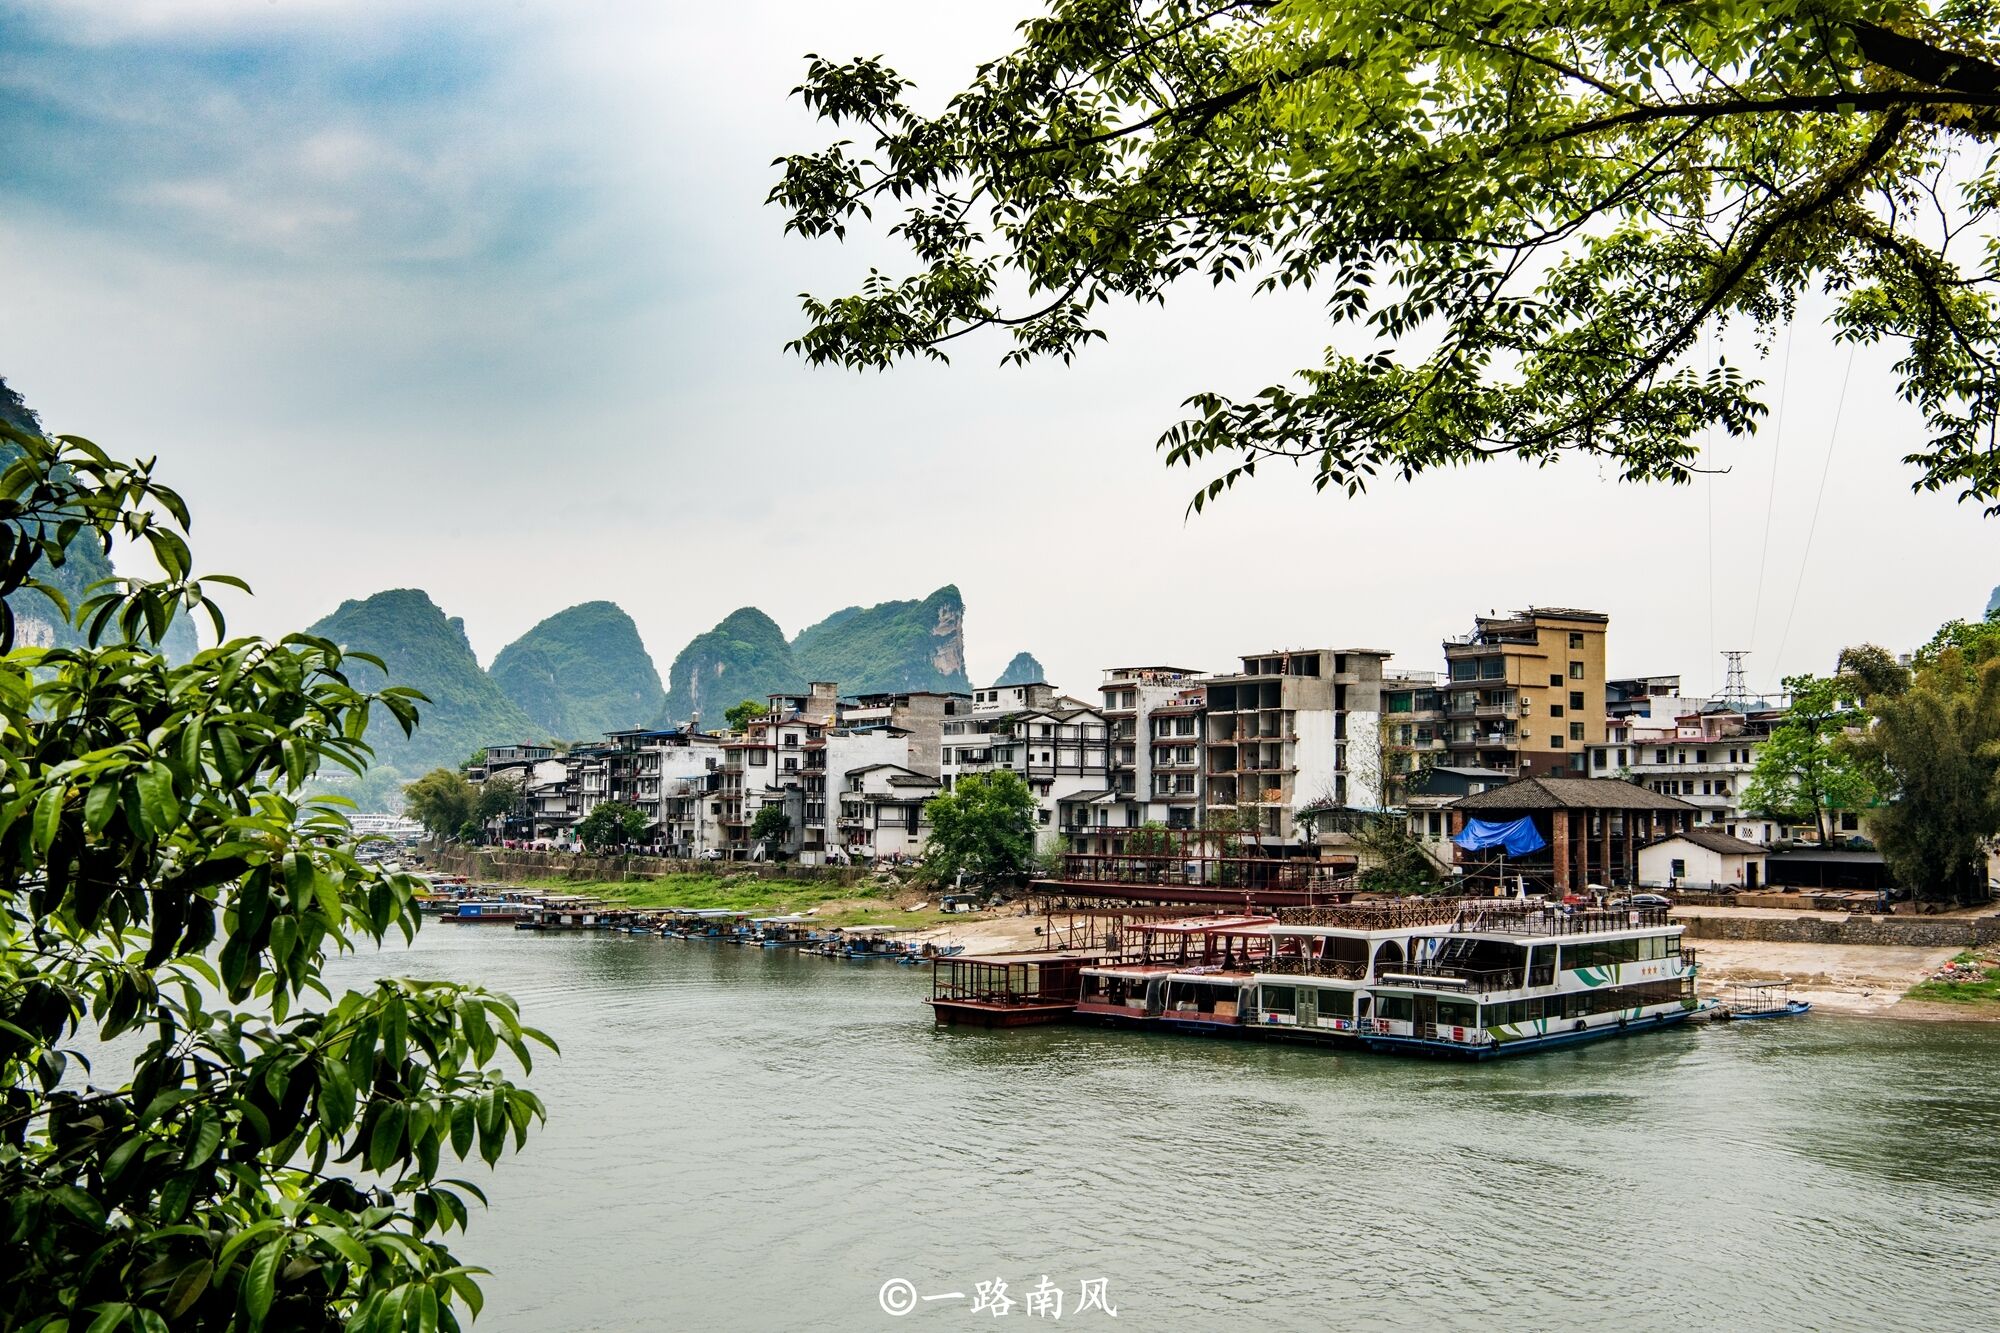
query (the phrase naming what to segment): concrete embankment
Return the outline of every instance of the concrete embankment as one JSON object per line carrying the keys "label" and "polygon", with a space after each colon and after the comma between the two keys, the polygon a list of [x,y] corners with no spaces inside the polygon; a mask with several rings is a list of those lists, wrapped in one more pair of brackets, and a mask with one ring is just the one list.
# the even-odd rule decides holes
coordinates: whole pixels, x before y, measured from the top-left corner
{"label": "concrete embankment", "polygon": [[1840,915],[1747,910],[1695,910],[1678,911],[1674,918],[1684,924],[1687,939],[1803,944],[1925,948],[1974,948],[2000,942],[2000,913],[1971,916],[1910,916]]}

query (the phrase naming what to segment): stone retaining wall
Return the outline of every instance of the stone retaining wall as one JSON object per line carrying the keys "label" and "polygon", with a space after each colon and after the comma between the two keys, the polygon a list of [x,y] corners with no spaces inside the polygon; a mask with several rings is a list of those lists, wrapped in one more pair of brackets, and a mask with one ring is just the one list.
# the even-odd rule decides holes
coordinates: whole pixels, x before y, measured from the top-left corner
{"label": "stone retaining wall", "polygon": [[2000,914],[1977,917],[1891,917],[1856,915],[1841,918],[1702,915],[1674,918],[1685,926],[1687,939],[1713,939],[1784,943],[1845,944],[1853,945],[1969,948],[2000,943]]}
{"label": "stone retaining wall", "polygon": [[719,875],[749,873],[760,879],[793,880],[850,885],[864,882],[871,874],[867,869],[846,867],[808,867],[789,864],[700,861],[640,856],[591,856],[586,854],[498,848],[468,848],[455,846],[442,849],[425,848],[428,865],[442,872],[463,875],[475,881],[513,883],[535,880],[603,881],[656,880],[679,874]]}

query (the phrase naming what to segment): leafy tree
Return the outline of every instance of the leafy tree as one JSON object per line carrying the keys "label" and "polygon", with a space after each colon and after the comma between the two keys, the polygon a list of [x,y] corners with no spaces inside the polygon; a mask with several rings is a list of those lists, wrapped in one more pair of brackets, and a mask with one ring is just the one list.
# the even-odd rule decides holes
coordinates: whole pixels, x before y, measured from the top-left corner
{"label": "leafy tree", "polygon": [[743,732],[751,722],[768,716],[769,711],[767,705],[751,699],[745,699],[724,711],[725,722],[731,731]]}
{"label": "leafy tree", "polygon": [[955,881],[961,873],[976,885],[989,888],[1018,883],[1031,873],[1035,865],[1036,801],[1024,780],[1011,770],[960,777],[954,789],[926,801],[925,814],[931,826],[925,845],[924,861],[927,871],[941,882]]}
{"label": "leafy tree", "polygon": [[1618,0],[1583,7],[1463,0],[1392,4],[1350,0],[1059,0],[933,115],[913,107],[909,83],[879,59],[810,60],[798,96],[825,122],[864,139],[788,157],[771,196],[802,236],[836,236],[877,207],[895,211],[888,232],[912,252],[908,276],[871,272],[854,295],[804,298],[806,329],[791,346],[813,363],[880,368],[990,327],[1012,337],[1006,361],[1075,356],[1094,337],[1105,305],[1162,301],[1181,278],[1317,289],[1341,335],[1320,363],[1242,400],[1200,391],[1160,442],[1172,464],[1217,466],[1194,508],[1270,459],[1308,466],[1316,487],[1361,491],[1379,472],[1401,477],[1502,455],[1545,463],[1571,453],[1601,458],[1625,479],[1687,481],[1710,429],[1745,435],[1765,412],[1757,384],[1724,357],[1701,358],[1703,338],[1728,329],[1762,350],[1807,295],[1827,293],[1840,339],[1898,346],[1897,391],[1926,415],[1930,437],[1907,454],[1919,488],[2000,502],[2000,456],[1988,449],[1988,425],[2000,412],[2000,336],[1987,243],[2000,177],[1980,168],[2000,134],[2000,74],[1990,5],[1869,0],[1753,0],[1733,6]]}
{"label": "leafy tree", "polygon": [[753,842],[763,843],[775,854],[781,850],[792,831],[792,820],[781,805],[769,804],[760,808],[749,826],[749,836]]}
{"label": "leafy tree", "polygon": [[648,822],[643,812],[625,802],[605,801],[598,804],[578,824],[576,830],[578,839],[589,853],[598,854],[617,846],[628,845],[639,841],[647,831]]}
{"label": "leafy tree", "polygon": [[1838,678],[1799,675],[1784,680],[1792,700],[1784,719],[1758,748],[1755,766],[1741,796],[1746,807],[1793,822],[1812,822],[1822,843],[1831,841],[1829,811],[1859,809],[1873,803],[1875,792],[1866,772],[1846,744],[1848,730],[1867,721],[1850,688]]}
{"label": "leafy tree", "polygon": [[1901,694],[1910,685],[1910,671],[1886,648],[1873,644],[1860,644],[1843,649],[1837,660],[1836,675],[1857,700],[1866,706],[1879,698],[1892,698]]}
{"label": "leafy tree", "polygon": [[[370,758],[363,737],[372,713],[413,728],[420,696],[400,686],[362,692],[349,678],[366,660],[321,637],[230,638],[205,588],[234,580],[192,574],[185,504],[143,465],[117,463],[87,441],[0,427],[18,454],[0,473],[0,595],[35,586],[34,561],[60,565],[72,539],[143,546],[163,577],[102,584],[63,611],[83,647],[15,648],[13,611],[0,608],[0,1204],[0,1327],[32,1329],[452,1329],[481,1302],[474,1275],[443,1243],[479,1190],[441,1175],[446,1157],[497,1159],[544,1111],[497,1062],[503,1048],[526,1069],[536,1034],[504,997],[441,981],[381,980],[362,992],[329,993],[321,973],[328,952],[420,928],[413,880],[359,861],[344,817],[299,795],[323,764],[358,772]],[[219,644],[179,667],[144,646],[175,611],[209,616]]]}
{"label": "leafy tree", "polygon": [[1878,844],[1896,880],[1922,899],[1975,903],[1988,897],[1987,852],[2000,826],[2000,658],[1968,668],[1956,647],[1940,653],[1905,692],[1876,702],[1874,724],[1855,742],[1856,755],[1894,799],[1884,804],[1874,823]]}
{"label": "leafy tree", "polygon": [[405,811],[409,817],[418,821],[436,839],[456,838],[465,826],[478,824],[478,795],[473,785],[454,769],[438,768],[404,787]]}
{"label": "leafy tree", "polygon": [[1376,892],[1424,892],[1435,886],[1441,877],[1438,863],[1410,828],[1406,817],[1398,814],[1368,816],[1357,822],[1351,832],[1352,841],[1368,863],[1359,871],[1358,880],[1363,888]]}
{"label": "leafy tree", "polygon": [[517,773],[509,773],[498,777],[490,778],[478,786],[473,809],[473,819],[483,827],[491,820],[513,813],[519,808],[525,788],[524,778]]}

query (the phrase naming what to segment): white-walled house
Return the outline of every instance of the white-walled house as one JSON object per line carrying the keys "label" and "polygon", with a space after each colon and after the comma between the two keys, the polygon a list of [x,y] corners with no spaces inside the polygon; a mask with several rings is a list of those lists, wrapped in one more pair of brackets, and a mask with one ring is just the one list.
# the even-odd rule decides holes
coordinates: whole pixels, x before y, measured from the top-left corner
{"label": "white-walled house", "polygon": [[1710,885],[1751,889],[1766,883],[1766,847],[1711,828],[1697,828],[1661,840],[1638,850],[1639,883],[1644,887],[1704,888]]}
{"label": "white-walled house", "polygon": [[980,695],[1010,696],[1025,690],[1054,704],[1061,702],[1047,684],[1039,684],[976,692],[974,714],[947,720],[942,727],[941,768],[944,788],[950,791],[963,776],[1009,770],[1021,776],[1037,800],[1037,850],[1054,850],[1060,839],[1058,820],[1062,803],[1089,792],[1093,797],[1108,795],[1106,726],[1103,714],[1094,708],[1055,706],[1018,711],[981,711]]}
{"label": "white-walled house", "polygon": [[857,861],[897,856],[912,860],[921,855],[928,826],[923,813],[924,803],[942,791],[941,780],[903,765],[886,762],[848,770],[832,797],[837,804],[838,843],[849,857]]}

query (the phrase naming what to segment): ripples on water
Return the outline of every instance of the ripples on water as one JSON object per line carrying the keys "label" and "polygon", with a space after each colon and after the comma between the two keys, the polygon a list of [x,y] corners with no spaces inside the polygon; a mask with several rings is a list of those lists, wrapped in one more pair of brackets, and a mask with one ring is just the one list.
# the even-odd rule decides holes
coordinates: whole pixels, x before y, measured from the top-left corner
{"label": "ripples on water", "polygon": [[479,1330],[934,1328],[988,1321],[959,1302],[937,1302],[892,1321],[875,1304],[881,1282],[901,1275],[929,1294],[1005,1277],[1016,1299],[1045,1273],[1074,1297],[1080,1278],[1106,1277],[1120,1318],[1064,1316],[1099,1328],[1993,1328],[1991,1261],[2000,1241],[2000,1108],[1992,1097],[2000,1029],[1831,1018],[1672,1032],[1477,1067],[1060,1027],[996,1033],[931,1028],[927,970],[650,938],[432,927],[411,950],[342,960],[340,981],[386,972],[459,977],[509,992],[564,1049],[533,1076],[551,1123],[500,1169],[461,1254],[494,1269]]}

